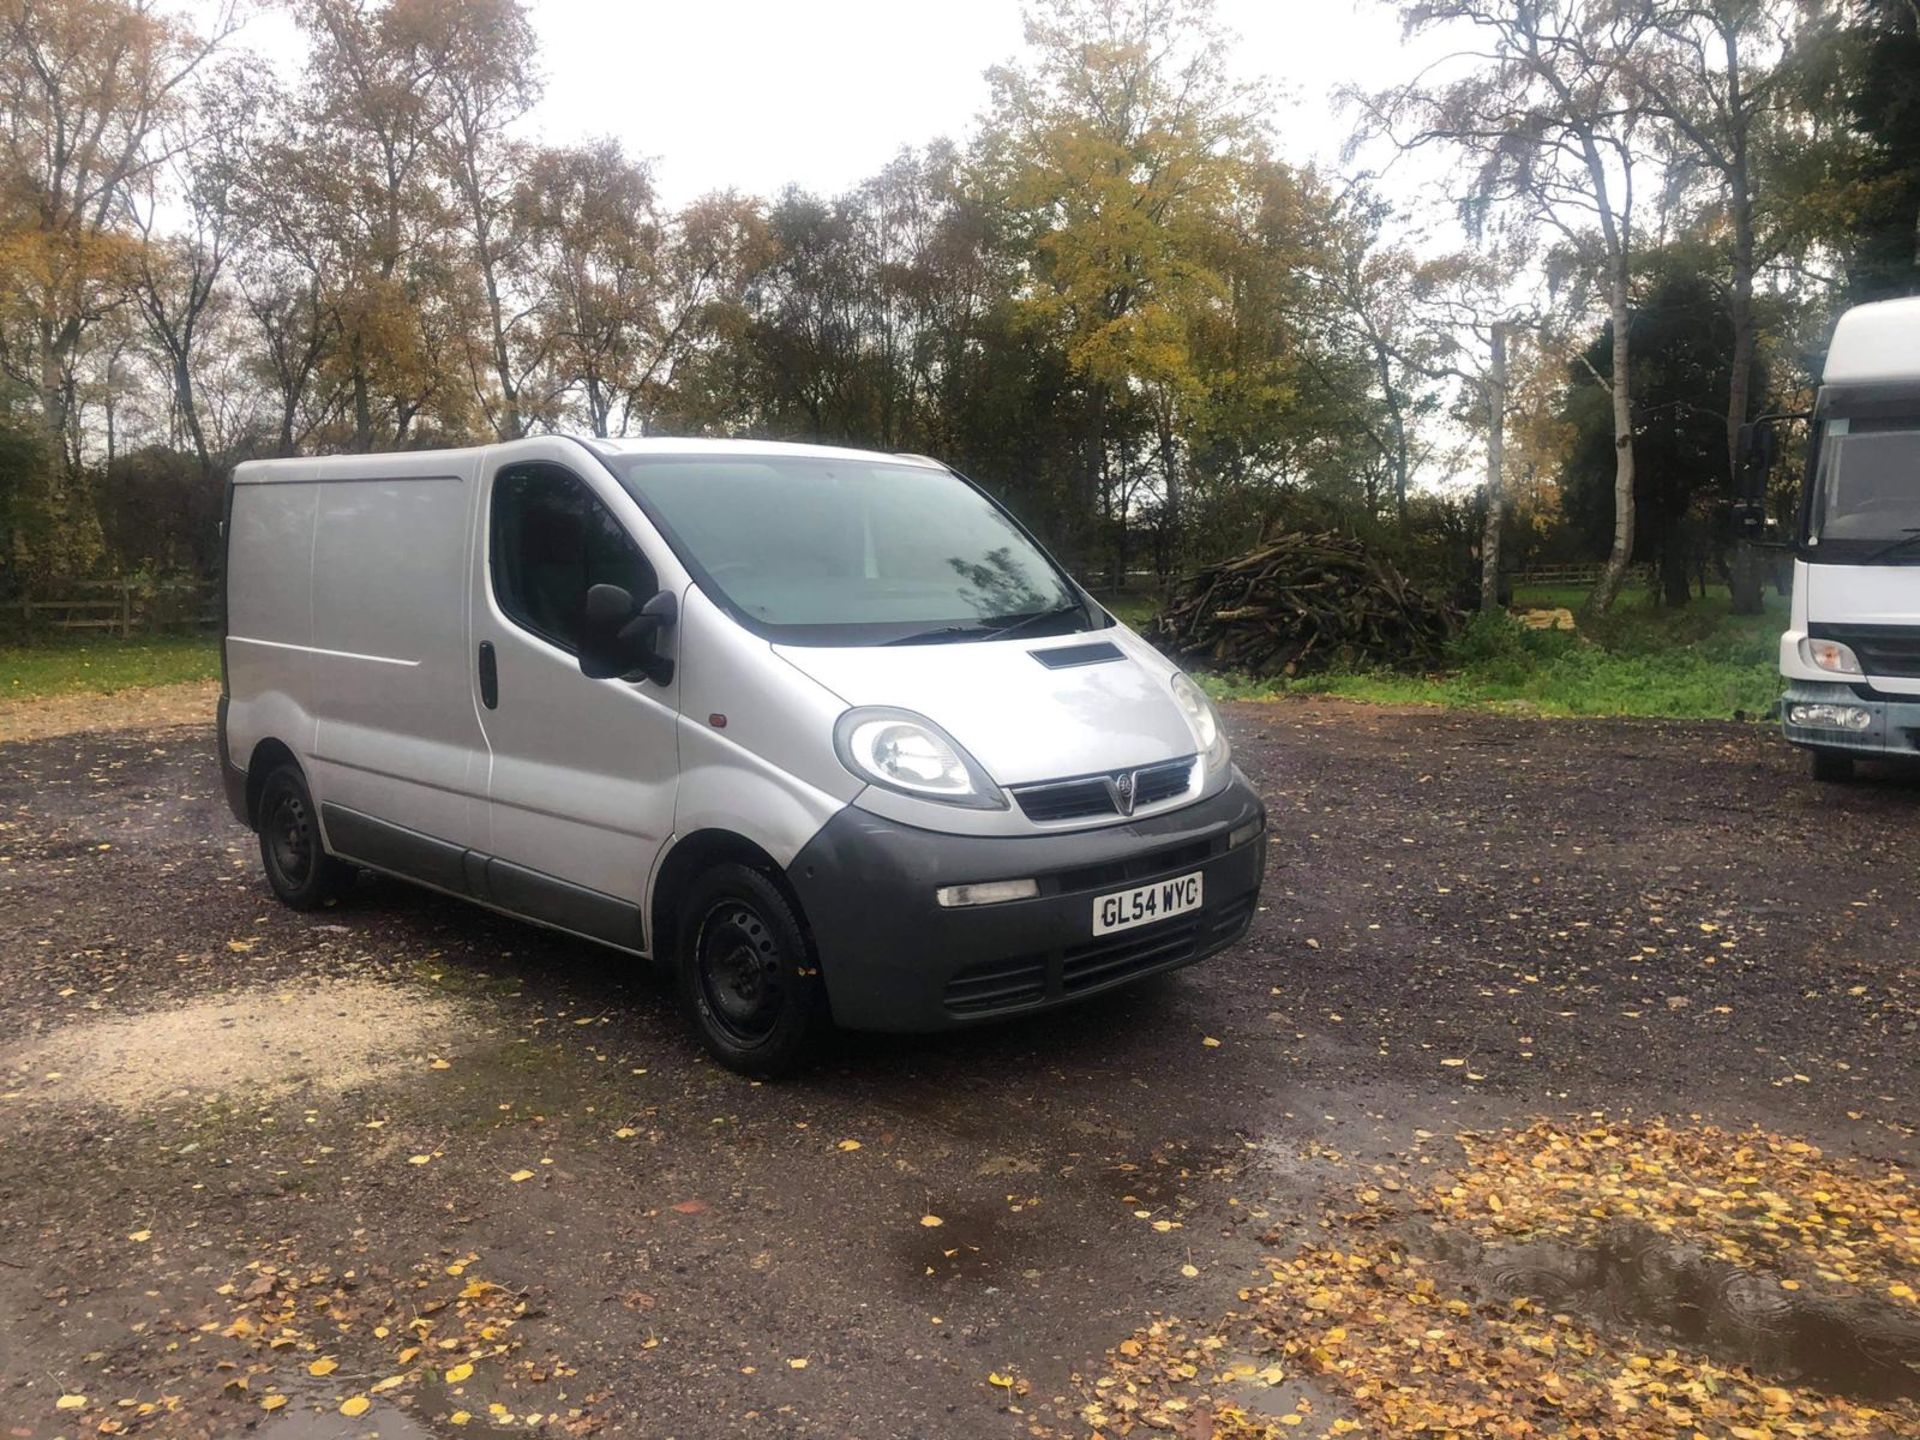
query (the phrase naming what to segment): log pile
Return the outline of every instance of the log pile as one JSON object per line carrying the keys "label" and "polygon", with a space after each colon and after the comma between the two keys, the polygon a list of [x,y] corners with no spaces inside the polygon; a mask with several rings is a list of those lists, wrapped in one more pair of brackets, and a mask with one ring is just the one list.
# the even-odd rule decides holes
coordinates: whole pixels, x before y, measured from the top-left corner
{"label": "log pile", "polygon": [[1183,581],[1153,627],[1151,638],[1171,655],[1213,667],[1262,676],[1295,675],[1340,665],[1414,666],[1433,661],[1459,620],[1456,611],[1422,593],[1386,561],[1355,539],[1337,534],[1289,532],[1266,541],[1246,555],[1199,570]]}

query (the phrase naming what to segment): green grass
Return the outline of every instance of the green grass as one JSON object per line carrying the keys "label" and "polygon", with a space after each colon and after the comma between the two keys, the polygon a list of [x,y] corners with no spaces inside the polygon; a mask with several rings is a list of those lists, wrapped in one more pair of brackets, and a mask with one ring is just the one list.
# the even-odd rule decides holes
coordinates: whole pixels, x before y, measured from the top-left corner
{"label": "green grass", "polygon": [[219,645],[216,637],[205,635],[158,635],[121,639],[56,635],[0,643],[0,700],[91,693],[105,693],[165,684],[212,679],[219,675]]}
{"label": "green grass", "polygon": [[[1777,638],[1786,623],[1787,601],[1772,595],[1762,616],[1733,616],[1724,589],[1676,610],[1657,608],[1650,594],[1638,590],[1622,595],[1611,615],[1576,632],[1527,630],[1509,618],[1475,619],[1449,647],[1439,670],[1425,675],[1376,670],[1346,670],[1277,681],[1230,675],[1204,676],[1205,686],[1218,698],[1262,698],[1282,694],[1332,695],[1372,702],[1503,709],[1550,716],[1645,716],[1671,718],[1763,717],[1778,697]],[[1538,591],[1516,596],[1519,608],[1576,608],[1585,595],[1578,591]]]}

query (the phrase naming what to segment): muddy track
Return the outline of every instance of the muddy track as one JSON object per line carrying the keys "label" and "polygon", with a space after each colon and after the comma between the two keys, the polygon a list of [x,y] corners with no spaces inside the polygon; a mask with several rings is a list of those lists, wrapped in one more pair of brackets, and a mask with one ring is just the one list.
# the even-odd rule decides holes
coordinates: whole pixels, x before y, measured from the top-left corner
{"label": "muddy track", "polygon": [[[1522,720],[1291,702],[1231,709],[1239,761],[1267,796],[1274,825],[1265,905],[1246,943],[1193,971],[1056,1017],[928,1041],[848,1036],[796,1084],[753,1087],[706,1064],[659,986],[618,959],[390,882],[367,881],[332,911],[298,917],[271,904],[247,835],[224,813],[206,730],[69,735],[0,746],[0,1121],[0,1421],[27,1437],[77,1433],[62,1394],[139,1434],[244,1435],[273,1394],[314,1417],[294,1436],[523,1433],[530,1413],[545,1433],[1004,1436],[1072,1410],[1073,1379],[1153,1312],[1221,1313],[1274,1246],[1314,1242],[1328,1224],[1322,1203],[1430,1136],[1591,1112],[1764,1125],[1867,1160],[1913,1162],[1920,1074],[1920,786],[1899,779],[1817,790],[1771,732],[1750,726]],[[1017,1369],[1026,1394],[990,1382]]]}

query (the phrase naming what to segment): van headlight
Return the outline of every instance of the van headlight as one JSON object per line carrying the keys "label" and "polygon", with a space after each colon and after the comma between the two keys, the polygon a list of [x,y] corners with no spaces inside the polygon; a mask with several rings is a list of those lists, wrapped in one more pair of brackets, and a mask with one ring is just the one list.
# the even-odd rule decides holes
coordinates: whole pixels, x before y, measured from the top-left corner
{"label": "van headlight", "polygon": [[846,711],[835,724],[834,745],[841,762],[860,780],[928,800],[980,809],[1005,809],[1008,803],[1003,792],[963,748],[932,721],[909,711],[878,707],[862,707]]}
{"label": "van headlight", "polygon": [[1190,725],[1208,771],[1212,772],[1225,766],[1230,757],[1230,747],[1215,706],[1198,685],[1182,672],[1175,671],[1169,681],[1173,697]]}

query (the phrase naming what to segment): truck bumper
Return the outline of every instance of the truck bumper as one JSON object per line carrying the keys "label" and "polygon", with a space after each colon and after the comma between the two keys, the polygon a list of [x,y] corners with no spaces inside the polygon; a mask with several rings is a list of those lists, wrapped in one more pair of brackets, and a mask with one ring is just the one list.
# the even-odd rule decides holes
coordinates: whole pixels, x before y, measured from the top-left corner
{"label": "truck bumper", "polygon": [[[835,1021],[853,1030],[934,1031],[1058,1006],[1203,959],[1241,938],[1254,915],[1265,862],[1264,806],[1239,771],[1219,794],[1168,814],[1097,830],[1009,839],[950,835],[913,828],[850,806],[829,820],[786,871],[813,935]],[[1096,897],[1197,872],[1202,874],[1202,905],[1193,911],[1097,937],[1091,932]],[[947,909],[934,896],[941,886],[1028,877],[1039,882],[1037,898]]]}
{"label": "truck bumper", "polygon": [[[1789,681],[1781,706],[1783,736],[1790,742],[1805,748],[1869,759],[1920,759],[1920,697],[1911,699],[1864,695],[1852,685],[1795,680]],[[1866,711],[1870,720],[1865,730],[1797,723],[1793,718],[1794,706],[1811,704],[1849,707]]]}

